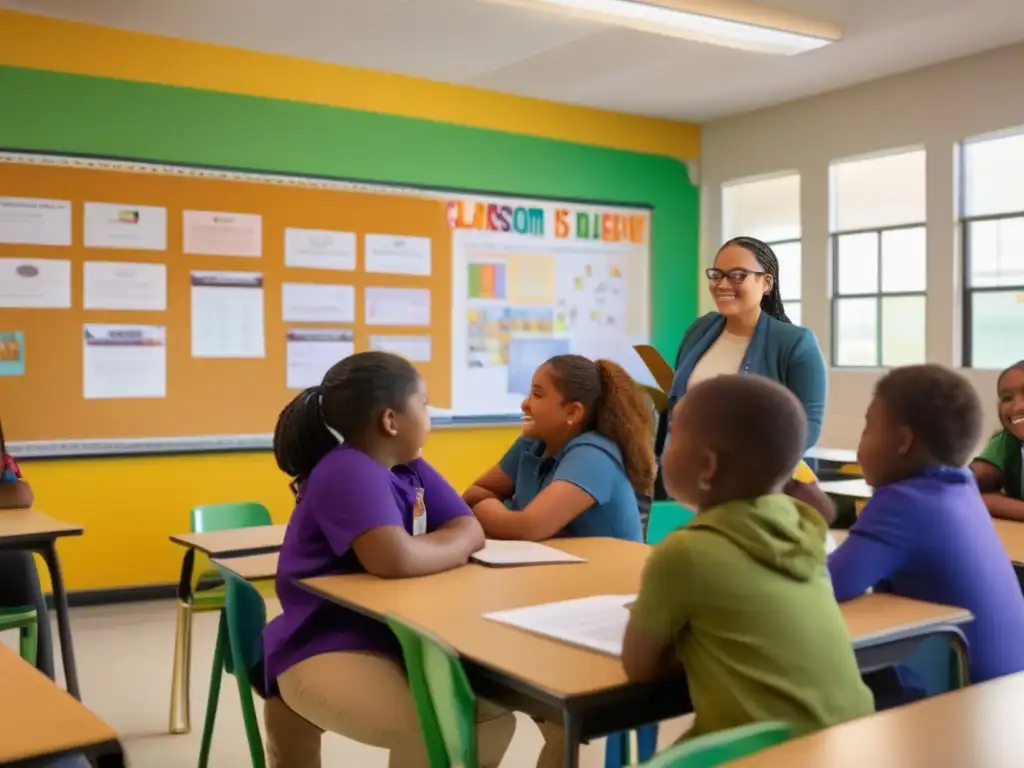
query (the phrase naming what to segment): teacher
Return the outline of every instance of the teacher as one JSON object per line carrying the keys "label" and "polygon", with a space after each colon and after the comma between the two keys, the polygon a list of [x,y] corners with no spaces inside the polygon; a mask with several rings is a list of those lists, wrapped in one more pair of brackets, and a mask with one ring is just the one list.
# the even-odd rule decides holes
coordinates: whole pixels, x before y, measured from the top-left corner
{"label": "teacher", "polygon": [[785,313],[779,289],[779,270],[777,257],[769,245],[755,238],[737,237],[726,242],[717,253],[713,266],[706,270],[709,288],[717,309],[695,320],[684,334],[675,362],[675,374],[668,401],[669,412],[691,385],[719,375],[741,373],[760,374],[785,386],[802,402],[808,421],[806,450],[816,444],[821,432],[827,393],[826,365],[814,334],[808,329],[793,324]]}

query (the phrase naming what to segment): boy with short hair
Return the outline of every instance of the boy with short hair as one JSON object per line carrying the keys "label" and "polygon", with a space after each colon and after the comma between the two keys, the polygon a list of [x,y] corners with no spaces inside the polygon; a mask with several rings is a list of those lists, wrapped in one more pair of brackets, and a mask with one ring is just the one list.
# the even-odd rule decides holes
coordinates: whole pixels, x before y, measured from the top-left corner
{"label": "boy with short hair", "polygon": [[781,493],[802,455],[807,426],[802,405],[786,388],[756,375],[725,375],[695,385],[675,407],[671,440],[662,459],[666,490],[681,503],[699,511],[688,527],[669,535],[651,552],[624,640],[623,664],[631,680],[652,679],[681,664],[687,678],[696,721],[690,735],[703,734],[753,722],[778,720],[790,723],[796,733],[806,733],[874,712],[871,693],[861,680],[848,634],[827,576],[825,550],[826,524],[813,508]]}
{"label": "boy with short hair", "polygon": [[[876,489],[843,544],[828,558],[836,599],[846,601],[873,587],[905,597],[966,608],[975,618],[962,628],[969,644],[971,680],[977,682],[1024,670],[1024,600],[1011,563],[997,535],[971,471],[965,467],[982,433],[982,408],[975,390],[964,377],[942,366],[929,364],[894,369],[878,382],[857,453],[867,483]],[[906,669],[899,674],[904,685],[910,685]]]}

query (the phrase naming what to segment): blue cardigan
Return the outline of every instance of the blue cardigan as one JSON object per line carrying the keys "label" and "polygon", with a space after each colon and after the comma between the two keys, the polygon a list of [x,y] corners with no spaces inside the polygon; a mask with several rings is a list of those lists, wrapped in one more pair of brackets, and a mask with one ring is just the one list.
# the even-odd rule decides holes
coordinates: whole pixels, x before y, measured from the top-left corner
{"label": "blue cardigan", "polygon": [[[809,329],[780,321],[762,312],[742,362],[740,373],[752,373],[767,377],[787,387],[803,404],[808,420],[807,448],[813,447],[820,437],[827,395],[827,372],[825,362],[815,336]],[[685,393],[689,379],[698,361],[718,338],[725,326],[725,317],[716,312],[711,312],[694,321],[684,335],[676,358],[674,379],[669,394],[669,410]]]}

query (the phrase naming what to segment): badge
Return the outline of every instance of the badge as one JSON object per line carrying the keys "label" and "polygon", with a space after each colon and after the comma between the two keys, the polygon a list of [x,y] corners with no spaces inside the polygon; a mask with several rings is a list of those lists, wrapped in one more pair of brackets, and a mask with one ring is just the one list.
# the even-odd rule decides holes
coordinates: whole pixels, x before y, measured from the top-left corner
{"label": "badge", "polygon": [[423,488],[417,488],[415,491],[415,500],[413,508],[413,536],[424,535],[427,531],[427,512],[426,508]]}

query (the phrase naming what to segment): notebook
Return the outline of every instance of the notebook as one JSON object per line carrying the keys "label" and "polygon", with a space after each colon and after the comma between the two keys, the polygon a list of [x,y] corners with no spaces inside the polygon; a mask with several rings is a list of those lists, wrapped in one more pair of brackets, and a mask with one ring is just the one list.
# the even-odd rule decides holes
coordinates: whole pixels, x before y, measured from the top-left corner
{"label": "notebook", "polygon": [[611,656],[621,656],[623,639],[630,614],[629,607],[636,601],[636,595],[600,595],[484,614],[483,618]]}
{"label": "notebook", "polygon": [[552,564],[584,563],[585,559],[567,553],[555,548],[534,542],[509,540],[487,540],[484,548],[472,555],[472,560],[483,565],[492,566],[516,566]]}

